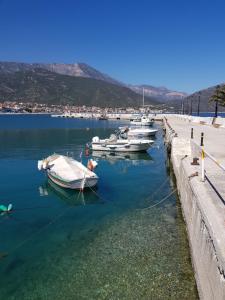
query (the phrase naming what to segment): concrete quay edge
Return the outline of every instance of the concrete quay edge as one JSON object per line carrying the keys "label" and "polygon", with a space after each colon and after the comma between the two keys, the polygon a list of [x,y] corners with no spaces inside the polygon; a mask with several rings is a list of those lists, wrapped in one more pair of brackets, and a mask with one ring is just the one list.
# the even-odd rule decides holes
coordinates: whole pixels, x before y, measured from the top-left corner
{"label": "concrete quay edge", "polygon": [[175,132],[165,124],[166,130],[166,139],[171,148],[171,159],[174,171],[177,181],[177,186],[182,208],[183,215],[186,223],[193,266],[200,299],[225,299],[225,280],[224,276],[225,264],[225,251],[223,245],[225,245],[224,222],[221,218],[217,219],[217,212],[212,202],[219,199],[211,199],[207,189],[206,183],[201,183],[199,177],[187,178],[198,170],[200,175],[200,166],[190,166],[191,161],[190,156],[191,151],[190,146],[190,140],[177,137]]}

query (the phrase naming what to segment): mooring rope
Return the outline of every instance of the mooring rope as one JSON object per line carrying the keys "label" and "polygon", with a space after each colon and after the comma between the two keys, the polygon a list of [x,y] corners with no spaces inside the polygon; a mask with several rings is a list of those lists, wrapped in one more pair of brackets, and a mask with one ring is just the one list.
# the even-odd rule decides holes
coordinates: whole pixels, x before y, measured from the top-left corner
{"label": "mooring rope", "polygon": [[89,184],[87,180],[88,189],[89,187],[93,193],[101,200],[105,203],[105,202],[109,202],[110,201],[106,201],[102,196],[100,196]]}
{"label": "mooring rope", "polygon": [[[176,187],[175,189],[162,199],[158,202],[157,203],[152,205],[145,208],[138,208],[135,210],[142,210],[149,209],[156,206],[161,203],[167,199],[174,193],[178,190],[177,189]],[[167,177],[165,181],[160,185],[158,189],[155,190],[153,194],[149,197],[145,198],[144,201],[149,200],[147,199],[152,199],[153,201],[153,198],[164,186],[170,179],[170,177]]]}
{"label": "mooring rope", "polygon": [[158,189],[155,190],[152,195],[146,198],[145,200],[148,200],[149,198],[153,198],[164,186],[170,179],[170,177],[167,177],[165,181],[160,185]]}
{"label": "mooring rope", "polygon": [[161,199],[161,200],[154,204],[145,208],[136,209],[139,210],[146,210],[154,207],[158,205],[166,200],[173,194],[177,191],[177,188],[176,188],[165,197]]}

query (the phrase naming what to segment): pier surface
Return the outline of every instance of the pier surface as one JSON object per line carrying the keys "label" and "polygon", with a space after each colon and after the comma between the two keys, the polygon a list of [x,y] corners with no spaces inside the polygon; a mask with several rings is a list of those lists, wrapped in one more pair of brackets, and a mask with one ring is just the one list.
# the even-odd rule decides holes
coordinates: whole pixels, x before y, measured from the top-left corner
{"label": "pier surface", "polygon": [[[166,132],[166,139],[171,150],[171,159],[176,177],[178,190],[180,197],[184,218],[186,222],[193,265],[200,298],[203,299],[225,299],[225,172],[218,164],[225,166],[225,128],[222,127],[216,128],[209,122],[204,125],[194,122],[190,119],[175,115],[165,115],[164,121]],[[216,163],[206,155],[204,159],[206,180],[202,181],[202,170],[201,147],[200,148],[201,133],[204,133],[204,150],[212,156],[218,162]],[[193,157],[199,158],[199,165],[192,165]],[[193,127],[193,138],[191,138],[191,130]]]}

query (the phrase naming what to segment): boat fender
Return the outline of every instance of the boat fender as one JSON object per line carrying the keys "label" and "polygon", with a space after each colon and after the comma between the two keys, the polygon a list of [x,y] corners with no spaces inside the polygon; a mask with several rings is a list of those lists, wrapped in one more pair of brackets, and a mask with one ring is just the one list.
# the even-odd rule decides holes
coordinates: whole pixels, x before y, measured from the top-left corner
{"label": "boat fender", "polygon": [[44,160],[42,166],[45,171],[47,168],[47,162],[48,161]]}
{"label": "boat fender", "polygon": [[97,161],[96,161],[92,159],[91,159],[94,170],[96,168],[98,164]]}
{"label": "boat fender", "polygon": [[91,172],[93,169],[92,163],[91,160],[88,160],[87,167]]}
{"label": "boat fender", "polygon": [[43,161],[42,160],[38,160],[38,170],[40,171],[42,169],[43,165]]}
{"label": "boat fender", "polygon": [[96,168],[97,164],[97,162],[91,159],[89,160],[88,161],[87,168],[91,171],[92,171]]}

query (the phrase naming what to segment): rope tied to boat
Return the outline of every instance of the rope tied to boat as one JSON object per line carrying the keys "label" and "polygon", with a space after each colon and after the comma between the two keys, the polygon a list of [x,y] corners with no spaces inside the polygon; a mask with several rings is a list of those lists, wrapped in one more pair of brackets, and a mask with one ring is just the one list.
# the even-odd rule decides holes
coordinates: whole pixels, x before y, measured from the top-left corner
{"label": "rope tied to boat", "polygon": [[156,203],[152,205],[145,208],[137,209],[140,210],[145,210],[150,209],[156,206],[165,201],[177,191],[177,188],[176,188],[172,191],[166,196]]}
{"label": "rope tied to boat", "polygon": [[[138,208],[135,210],[146,210],[154,207],[165,201],[177,191],[177,188],[174,189],[166,196],[156,203],[150,206],[143,208]],[[169,181],[170,177],[168,177],[159,187],[159,188],[155,190],[153,194],[149,197],[148,197],[144,200],[148,200],[149,198],[153,200],[153,197],[163,188],[165,184]]]}

